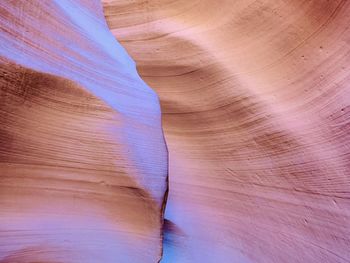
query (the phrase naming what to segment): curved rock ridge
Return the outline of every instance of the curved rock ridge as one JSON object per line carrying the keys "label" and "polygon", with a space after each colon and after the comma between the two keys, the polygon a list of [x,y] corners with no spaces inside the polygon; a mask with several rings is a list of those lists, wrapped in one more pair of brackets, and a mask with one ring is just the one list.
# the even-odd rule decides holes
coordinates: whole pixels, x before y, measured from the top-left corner
{"label": "curved rock ridge", "polygon": [[141,77],[159,94],[163,115],[163,123],[169,151],[169,196],[165,216],[164,263],[263,262],[350,262],[350,256],[350,142],[350,106],[350,2],[343,0],[310,0],[223,1],[205,0],[200,1],[142,0],[103,0],[106,19],[111,31],[136,61]]}
{"label": "curved rock ridge", "polygon": [[47,1],[14,1],[6,0],[0,2],[0,187],[0,262],[62,262],[67,263],[88,262],[158,262],[161,256],[164,200],[167,189],[167,151],[161,127],[160,109],[157,95],[138,76],[134,63],[110,32],[105,22],[100,1],[71,1],[67,0]]}

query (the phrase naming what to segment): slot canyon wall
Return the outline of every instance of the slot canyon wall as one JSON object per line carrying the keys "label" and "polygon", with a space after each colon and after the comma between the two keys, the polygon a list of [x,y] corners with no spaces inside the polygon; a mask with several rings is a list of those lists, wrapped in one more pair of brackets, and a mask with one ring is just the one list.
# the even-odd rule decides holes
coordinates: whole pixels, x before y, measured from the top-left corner
{"label": "slot canyon wall", "polygon": [[105,22],[100,1],[83,0],[79,1],[58,0],[54,1],[6,1],[0,1],[0,37],[1,41],[0,58],[0,119],[0,263],[70,263],[123,262],[138,263],[159,261],[162,251],[163,208],[167,186],[167,152],[161,127],[160,109],[157,95],[141,80],[136,71],[135,64],[111,34]]}
{"label": "slot canyon wall", "polygon": [[350,262],[350,167],[349,163],[350,99],[350,1],[266,0],[260,1],[234,0],[174,1],[170,0],[130,1],[104,0],[104,12],[111,31],[136,61],[140,75],[160,96],[164,129],[169,151],[169,197],[165,216],[170,227],[165,229],[164,262]]}
{"label": "slot canyon wall", "polygon": [[52,262],[171,263],[350,262],[350,94],[350,2],[346,0],[192,0],[63,0],[0,1],[0,263]]}

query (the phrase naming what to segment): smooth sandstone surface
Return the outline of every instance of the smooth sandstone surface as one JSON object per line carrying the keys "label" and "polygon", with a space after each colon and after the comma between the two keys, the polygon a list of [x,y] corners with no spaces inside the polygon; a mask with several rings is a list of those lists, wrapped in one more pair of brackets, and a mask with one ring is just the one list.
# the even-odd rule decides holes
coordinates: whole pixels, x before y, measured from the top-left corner
{"label": "smooth sandstone surface", "polygon": [[350,262],[350,145],[349,140],[350,132],[350,2],[337,0],[267,0],[259,1],[241,0],[203,1],[171,0],[103,0],[106,19],[112,32],[136,62],[141,76],[160,96],[165,134],[169,150],[169,197],[165,215],[166,221],[163,263],[182,262],[226,263],[237,262]]}
{"label": "smooth sandstone surface", "polygon": [[139,263],[159,261],[162,251],[163,210],[167,185],[167,152],[161,127],[160,109],[157,95],[138,76],[133,61],[116,41],[106,25],[100,1],[70,1],[66,0],[48,1],[6,1],[0,1],[0,217],[0,263],[52,262],[57,263],[135,262]]}
{"label": "smooth sandstone surface", "polygon": [[[159,262],[165,263],[300,262],[350,262],[350,106],[350,2],[345,0],[200,0],[72,0],[2,0],[0,8],[0,263],[27,263],[32,262],[71,263],[137,263]],[[163,140],[162,123],[167,146]],[[169,173],[169,198],[167,193]]]}

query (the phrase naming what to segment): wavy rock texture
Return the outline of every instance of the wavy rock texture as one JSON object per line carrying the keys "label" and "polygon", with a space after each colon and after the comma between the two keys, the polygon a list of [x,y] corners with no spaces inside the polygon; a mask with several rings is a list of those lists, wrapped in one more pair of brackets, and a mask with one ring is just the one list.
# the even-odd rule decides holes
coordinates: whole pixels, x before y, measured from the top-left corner
{"label": "wavy rock texture", "polygon": [[291,0],[239,1],[135,0],[112,1],[104,0],[104,12],[111,31],[136,61],[141,77],[160,94],[164,127],[170,155],[169,170],[169,200],[167,204],[163,262],[225,262],[350,262],[350,202],[349,127],[350,55],[350,1]]}
{"label": "wavy rock texture", "polygon": [[[40,0],[21,1],[3,0],[0,6],[0,262],[85,262],[119,262],[123,263],[158,262],[161,256],[163,230],[163,263],[294,262],[350,262],[350,176],[349,153],[350,1],[296,0],[237,1],[103,0],[105,16],[111,31],[136,61],[142,78],[159,93],[163,114],[163,125],[170,153],[169,166],[161,126],[158,96],[139,78],[133,61],[116,41],[105,23],[100,0]],[[163,211],[166,200],[168,168],[170,179],[170,191],[163,228]]]}
{"label": "wavy rock texture", "polygon": [[51,1],[14,1],[6,0],[0,2],[0,117],[0,263],[57,262],[157,262],[161,255],[164,196],[167,186],[167,152],[161,128],[160,110],[157,96],[138,76],[134,63],[116,41],[105,23],[100,2],[88,0],[74,1],[63,0]]}

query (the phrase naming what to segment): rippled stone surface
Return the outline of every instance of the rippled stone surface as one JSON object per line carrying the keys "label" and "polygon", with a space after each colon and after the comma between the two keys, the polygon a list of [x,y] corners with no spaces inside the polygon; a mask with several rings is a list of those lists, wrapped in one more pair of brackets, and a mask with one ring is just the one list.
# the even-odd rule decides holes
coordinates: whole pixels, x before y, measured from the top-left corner
{"label": "rippled stone surface", "polygon": [[141,76],[160,95],[165,133],[169,150],[169,199],[166,210],[164,263],[175,262],[225,262],[349,262],[350,258],[350,193],[349,149],[350,33],[350,1],[329,1],[281,1],[277,0],[255,1],[223,1],[205,0],[201,1],[139,0],[112,1],[104,0],[104,12],[111,31],[136,61]]}
{"label": "rippled stone surface", "polygon": [[17,263],[42,262],[85,262],[157,262],[161,257],[164,196],[167,186],[167,153],[161,128],[160,109],[157,95],[138,76],[133,61],[116,41],[106,25],[100,1],[70,1],[66,0],[48,1],[5,1],[0,2],[0,238],[0,262]]}
{"label": "rippled stone surface", "polygon": [[[32,262],[137,263],[158,262],[162,257],[162,263],[301,262],[350,262],[350,145],[349,141],[350,119],[350,2],[345,0],[266,0],[262,1],[166,0],[45,0],[12,1],[5,0],[0,3],[0,262]],[[160,104],[167,146],[162,134]],[[169,172],[169,197],[167,202],[166,196]],[[166,204],[165,221],[162,215]]]}

